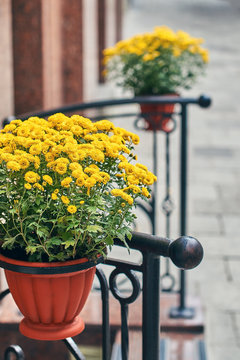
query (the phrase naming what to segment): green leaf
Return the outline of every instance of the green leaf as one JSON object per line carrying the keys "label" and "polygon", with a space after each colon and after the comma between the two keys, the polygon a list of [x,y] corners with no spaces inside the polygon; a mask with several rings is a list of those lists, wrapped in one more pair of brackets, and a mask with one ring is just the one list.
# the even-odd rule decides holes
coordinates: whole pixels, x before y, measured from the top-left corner
{"label": "green leaf", "polygon": [[96,212],[97,208],[96,206],[88,206],[87,209],[90,213]]}
{"label": "green leaf", "polygon": [[48,242],[49,243],[51,243],[53,245],[61,245],[62,244],[62,240],[60,238],[56,237],[53,237],[49,239]]}
{"label": "green leaf", "polygon": [[7,248],[11,249],[14,245],[15,241],[15,237],[8,237],[10,238],[5,238],[3,243],[2,246],[3,248]]}
{"label": "green leaf", "polygon": [[75,241],[72,239],[73,240],[69,240],[62,243],[64,245],[65,249],[69,248],[70,246],[74,246],[75,245]]}
{"label": "green leaf", "polygon": [[127,232],[126,230],[126,235],[129,241],[130,240],[132,239],[132,232],[128,230]]}
{"label": "green leaf", "polygon": [[14,208],[12,209],[10,209],[8,210],[10,214],[15,214],[16,213],[16,209]]}
{"label": "green leaf", "polygon": [[123,231],[120,232],[120,230],[117,234],[117,236],[124,244],[128,250],[129,253],[130,251],[130,250],[125,238],[125,232]]}
{"label": "green leaf", "polygon": [[103,228],[101,226],[97,225],[88,225],[86,229],[86,231],[95,233],[100,232],[104,231],[103,230]]}
{"label": "green leaf", "polygon": [[51,259],[50,257],[50,261],[52,260],[56,260],[55,259],[60,261],[64,261],[66,257],[66,253],[64,252],[60,252],[56,255],[51,257],[53,258]]}
{"label": "green leaf", "polygon": [[39,226],[38,226],[36,230],[37,234],[41,237],[47,237],[49,235],[49,231],[47,227]]}
{"label": "green leaf", "polygon": [[39,196],[37,196],[35,202],[38,206],[40,205],[41,201],[42,198]]}
{"label": "green leaf", "polygon": [[113,237],[109,235],[105,238],[105,243],[109,246],[113,245],[114,244]]}
{"label": "green leaf", "polygon": [[38,224],[37,222],[32,222],[28,224],[29,225],[27,226],[33,228],[31,227],[36,228],[37,228]]}
{"label": "green leaf", "polygon": [[63,240],[66,241],[70,240],[71,239],[72,241],[73,236],[71,232],[65,232],[61,235]]}
{"label": "green leaf", "polygon": [[23,214],[25,215],[26,214],[28,209],[29,209],[30,205],[29,207],[29,203],[25,202],[24,201],[21,205],[21,209]]}
{"label": "green leaf", "polygon": [[32,246],[34,245],[28,245],[26,248],[26,253],[28,254],[32,254],[30,255],[34,254],[37,250],[40,250],[38,249],[43,247],[40,245]]}

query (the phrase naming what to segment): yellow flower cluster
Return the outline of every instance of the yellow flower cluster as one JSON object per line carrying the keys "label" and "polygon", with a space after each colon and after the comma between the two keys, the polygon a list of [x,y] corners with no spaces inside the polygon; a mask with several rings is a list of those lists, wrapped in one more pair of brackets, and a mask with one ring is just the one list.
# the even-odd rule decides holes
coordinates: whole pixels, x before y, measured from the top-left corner
{"label": "yellow flower cluster", "polygon": [[181,30],[175,32],[166,26],[159,27],[156,27],[152,33],[145,33],[141,35],[136,35],[129,39],[120,41],[113,47],[104,50],[104,62],[106,65],[113,56],[121,56],[127,54],[134,54],[142,57],[144,61],[149,61],[159,57],[160,54],[167,50],[170,50],[174,56],[179,57],[184,52],[188,52],[194,54],[199,54],[206,64],[209,60],[207,50],[201,47],[201,44],[205,41],[201,38],[196,38],[192,37],[187,33]]}
{"label": "yellow flower cluster", "polygon": [[[51,116],[47,120],[36,117],[30,117],[27,121],[14,120],[0,132],[0,159],[1,167],[6,170],[9,177],[18,184],[22,183],[25,191],[39,191],[47,196],[52,200],[67,205],[67,211],[73,215],[78,210],[77,206],[73,203],[71,195],[73,192],[84,195],[90,196],[92,190],[101,192],[109,182],[110,192],[113,196],[119,196],[130,205],[134,204],[131,194],[139,194],[149,198],[149,191],[142,186],[153,184],[156,178],[146,167],[140,164],[132,164],[134,157],[132,153],[133,145],[139,144],[139,138],[136,134],[115,126],[112,122],[105,120],[94,122],[79,115],[67,116],[59,113]],[[117,184],[117,180],[121,181],[123,189],[112,189]],[[85,204],[82,199],[78,205]]]}
{"label": "yellow flower cluster", "polygon": [[104,73],[109,79],[117,80],[117,85],[122,87],[127,90],[132,90],[135,96],[149,95],[165,95],[174,93],[178,93],[182,89],[190,89],[195,82],[198,76],[204,74],[205,69],[209,60],[208,50],[202,47],[203,39],[193,37],[181,30],[175,32],[171,29],[165,26],[157,27],[151,32],[136,35],[128,39],[119,41],[116,45],[103,51],[103,62],[105,66]]}
{"label": "yellow flower cluster", "polygon": [[124,200],[130,205],[134,204],[133,203],[133,199],[132,196],[125,193],[124,190],[118,189],[113,189],[111,192],[112,195],[117,197],[121,197]]}

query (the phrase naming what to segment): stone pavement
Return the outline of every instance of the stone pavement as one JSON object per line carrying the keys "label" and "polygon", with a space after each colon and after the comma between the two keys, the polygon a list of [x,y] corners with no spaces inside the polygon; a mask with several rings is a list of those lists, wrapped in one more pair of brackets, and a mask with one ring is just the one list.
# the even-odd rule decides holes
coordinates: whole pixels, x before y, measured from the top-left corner
{"label": "stone pavement", "polygon": [[[187,290],[189,294],[200,296],[204,308],[206,331],[206,343],[208,360],[235,360],[240,358],[240,282],[239,278],[240,266],[240,106],[239,98],[240,56],[240,7],[238,2],[234,0],[191,0],[145,1],[132,0],[126,12],[124,23],[124,38],[140,32],[151,31],[155,25],[166,25],[171,27],[175,30],[182,29],[188,32],[193,36],[203,37],[210,52],[210,62],[206,77],[202,78],[194,88],[182,95],[198,97],[202,93],[209,95],[214,102],[209,109],[202,109],[196,106],[191,106],[189,116],[189,173],[188,182],[189,196],[188,219],[188,234],[198,238],[204,247],[205,253],[204,260],[198,268],[187,273]],[[178,199],[178,172],[177,168],[178,154],[178,136],[174,133],[171,150],[174,172],[172,176],[173,196]],[[173,218],[172,239],[177,235],[177,211]],[[141,135],[141,140],[146,144],[149,135]],[[162,182],[163,177],[160,169],[159,177]],[[164,235],[160,229],[158,235]],[[159,135],[160,144],[163,138]]]}

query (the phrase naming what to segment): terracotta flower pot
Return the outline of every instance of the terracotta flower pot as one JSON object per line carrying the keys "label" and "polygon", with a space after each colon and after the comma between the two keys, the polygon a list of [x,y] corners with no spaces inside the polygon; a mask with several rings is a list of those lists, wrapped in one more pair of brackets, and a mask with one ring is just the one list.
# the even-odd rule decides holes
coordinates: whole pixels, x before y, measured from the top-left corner
{"label": "terracotta flower pot", "polygon": [[[81,259],[59,263],[34,263],[15,260],[0,255],[0,265],[4,268],[7,281],[12,295],[19,309],[24,316],[19,328],[21,333],[30,338],[40,340],[58,340],[74,336],[82,332],[85,326],[79,315],[86,301],[91,289],[96,267],[94,262],[90,262],[86,259]],[[99,258],[98,263],[102,260]]]}
{"label": "terracotta flower pot", "polygon": [[[170,115],[173,114],[174,110],[175,104],[162,103],[160,104],[140,104],[140,106],[141,112],[146,123],[146,130],[151,130],[168,132],[171,131],[172,127],[172,120]],[[166,95],[166,96],[171,97],[176,97],[179,95],[175,94]]]}

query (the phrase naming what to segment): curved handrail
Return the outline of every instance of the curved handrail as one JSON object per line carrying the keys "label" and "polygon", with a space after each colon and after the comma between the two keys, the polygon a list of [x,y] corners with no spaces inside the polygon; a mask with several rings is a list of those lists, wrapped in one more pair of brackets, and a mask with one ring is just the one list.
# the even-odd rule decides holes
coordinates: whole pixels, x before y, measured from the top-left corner
{"label": "curved handrail", "polygon": [[201,95],[197,98],[185,98],[181,97],[161,96],[141,96],[130,98],[110,99],[87,102],[78,103],[57,107],[53,109],[37,111],[29,112],[24,114],[16,115],[12,115],[5,118],[2,122],[4,126],[9,123],[16,118],[24,120],[31,116],[35,116],[44,117],[60,112],[72,112],[78,110],[84,110],[92,108],[102,108],[108,106],[118,106],[130,104],[139,104],[143,103],[148,104],[159,104],[163,103],[174,104],[196,104],[204,108],[211,106],[211,98],[206,95]]}
{"label": "curved handrail", "polygon": [[[160,256],[169,257],[176,266],[180,268],[185,270],[192,269],[199,265],[203,258],[203,250],[202,246],[198,240],[192,237],[188,236],[182,236],[175,240],[170,240],[170,239],[148,234],[137,232],[132,232],[132,240],[125,239],[127,243],[131,249],[139,250],[144,253],[145,252],[151,253]],[[115,245],[124,246],[123,242],[118,239],[114,240]]]}
{"label": "curved handrail", "polygon": [[[125,237],[125,241],[130,248],[141,251],[143,253],[151,253],[160,256],[169,257],[176,266],[185,270],[194,268],[200,263],[203,257],[203,249],[198,240],[192,237],[183,236],[173,241],[169,239],[148,234],[136,232],[133,232],[131,241]],[[46,274],[53,273],[55,274],[60,273],[64,273],[70,271],[78,271],[94,265],[95,264],[102,261],[100,257],[96,262],[91,262],[80,264],[69,265],[61,267],[40,267],[36,268],[31,266],[18,265],[9,263],[5,261],[3,255],[0,259],[0,267],[17,272],[33,274],[36,273]],[[116,238],[114,241],[115,245],[122,246],[126,246],[120,239]]]}

